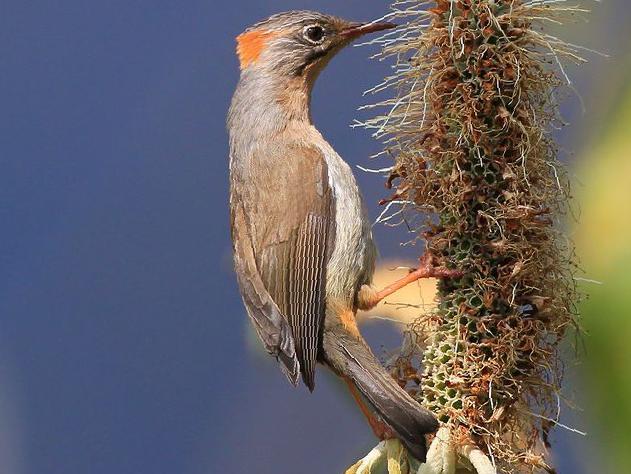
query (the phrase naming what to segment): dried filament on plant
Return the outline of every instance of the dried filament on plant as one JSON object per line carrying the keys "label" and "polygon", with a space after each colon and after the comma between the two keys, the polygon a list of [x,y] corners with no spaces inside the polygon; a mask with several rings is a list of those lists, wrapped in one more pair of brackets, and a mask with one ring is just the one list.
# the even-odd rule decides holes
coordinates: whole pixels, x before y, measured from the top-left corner
{"label": "dried filament on plant", "polygon": [[550,132],[559,123],[553,92],[566,78],[561,65],[564,60],[581,61],[577,48],[544,33],[545,19],[555,20],[584,11],[560,1],[480,0],[397,1],[392,17],[404,17],[408,23],[378,40],[384,47],[382,57],[396,57],[395,74],[372,91],[393,90],[397,96],[374,106],[387,106],[389,113],[364,123],[386,142],[386,152],[396,158],[389,181],[397,186],[396,198],[407,205],[406,213],[434,212],[417,230],[427,241],[429,250],[444,263],[464,271],[465,277],[440,282],[438,309],[410,329],[429,334],[421,357],[424,372],[411,392],[449,426],[457,443],[478,446],[506,472],[549,470],[545,452],[548,431],[557,417],[561,372],[558,346],[568,327],[575,325],[575,292],[571,246],[558,225],[570,199],[568,183]]}

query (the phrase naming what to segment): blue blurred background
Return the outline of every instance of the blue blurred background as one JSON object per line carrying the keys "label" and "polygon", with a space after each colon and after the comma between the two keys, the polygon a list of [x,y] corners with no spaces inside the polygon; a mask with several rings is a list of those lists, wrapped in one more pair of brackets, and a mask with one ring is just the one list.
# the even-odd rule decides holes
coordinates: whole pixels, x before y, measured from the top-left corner
{"label": "blue blurred background", "polygon": [[[290,388],[271,359],[261,356],[249,331],[231,267],[227,199],[227,144],[224,119],[238,75],[233,38],[249,24],[280,10],[310,8],[364,21],[385,14],[388,2],[280,0],[189,1],[135,0],[98,2],[34,0],[3,4],[0,20],[0,219],[5,224],[0,239],[0,472],[4,474],[145,473],[339,473],[374,444],[372,434],[338,382],[320,370],[316,393]],[[606,284],[586,287],[595,296],[585,304],[585,324],[594,336],[585,339],[587,364],[568,367],[567,395],[586,410],[564,415],[564,422],[591,432],[587,439],[560,429],[554,433],[556,460],[560,474],[608,472],[628,457],[631,384],[629,338],[630,232],[629,162],[631,116],[629,7],[624,0],[611,0],[595,6],[589,23],[579,22],[560,30],[563,37],[611,54],[609,61],[595,56],[585,68],[568,70],[585,102],[586,114],[575,96],[566,99],[563,112],[572,126],[557,133],[561,144],[578,154],[569,158],[578,176],[575,192],[583,210],[583,225],[573,229],[588,277]],[[321,77],[313,100],[315,122],[344,158],[354,164],[369,165],[368,156],[380,149],[367,132],[348,128],[364,99],[360,94],[388,73],[388,64],[368,61],[369,48],[351,48],[341,53]],[[420,249],[399,247],[408,237],[402,229],[377,228],[376,235],[384,257],[415,256]],[[372,216],[379,214],[377,202],[385,193],[380,176],[357,173]],[[397,333],[382,323],[364,328],[376,348],[397,344]]]}

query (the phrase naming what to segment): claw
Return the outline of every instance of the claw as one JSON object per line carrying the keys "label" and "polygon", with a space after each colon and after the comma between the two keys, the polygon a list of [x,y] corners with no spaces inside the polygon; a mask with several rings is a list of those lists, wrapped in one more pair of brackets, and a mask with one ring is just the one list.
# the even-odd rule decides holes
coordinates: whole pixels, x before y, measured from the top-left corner
{"label": "claw", "polygon": [[457,270],[452,270],[445,267],[436,265],[434,255],[427,250],[419,260],[420,266],[411,273],[418,275],[419,278],[458,278],[463,276],[464,272]]}

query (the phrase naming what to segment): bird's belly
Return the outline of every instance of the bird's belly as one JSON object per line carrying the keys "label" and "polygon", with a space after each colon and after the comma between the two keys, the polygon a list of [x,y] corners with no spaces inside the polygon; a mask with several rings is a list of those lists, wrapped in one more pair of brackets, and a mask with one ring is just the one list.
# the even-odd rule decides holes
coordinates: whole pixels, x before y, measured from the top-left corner
{"label": "bird's belly", "polygon": [[330,185],[334,193],[336,227],[333,252],[328,263],[327,270],[326,291],[327,299],[332,298],[343,301],[349,306],[353,305],[356,293],[361,285],[371,281],[374,269],[375,249],[372,238],[371,227],[365,212],[360,192],[353,174],[347,163],[343,161],[331,147],[327,145],[321,147],[326,159]]}

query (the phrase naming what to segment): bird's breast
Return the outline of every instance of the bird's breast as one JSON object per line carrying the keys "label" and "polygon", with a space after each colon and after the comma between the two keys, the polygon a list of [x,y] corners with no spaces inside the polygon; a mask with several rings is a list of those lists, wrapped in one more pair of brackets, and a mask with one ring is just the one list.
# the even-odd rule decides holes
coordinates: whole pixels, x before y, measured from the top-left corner
{"label": "bird's breast", "polygon": [[333,250],[327,268],[326,294],[328,298],[334,298],[342,301],[350,306],[354,303],[355,295],[360,286],[371,281],[373,272],[376,251],[373,243],[371,228],[355,178],[349,166],[322,137],[317,143],[325,158],[328,174],[329,184],[333,192],[335,207],[335,222],[336,226]]}

